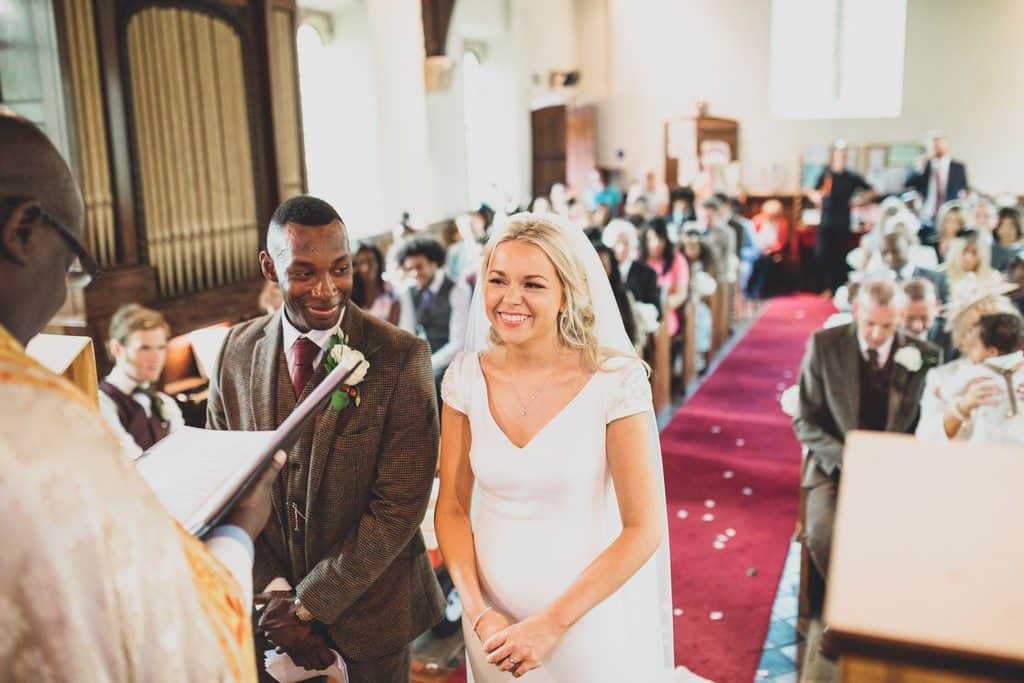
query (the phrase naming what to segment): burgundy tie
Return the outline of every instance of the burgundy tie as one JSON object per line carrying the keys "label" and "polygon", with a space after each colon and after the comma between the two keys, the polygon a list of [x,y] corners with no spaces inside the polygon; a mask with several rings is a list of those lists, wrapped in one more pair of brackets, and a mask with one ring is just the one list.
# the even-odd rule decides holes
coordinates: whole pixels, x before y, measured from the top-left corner
{"label": "burgundy tie", "polygon": [[300,396],[313,374],[313,363],[320,351],[320,347],[306,337],[301,337],[294,342],[292,349],[292,359],[291,378],[296,397]]}

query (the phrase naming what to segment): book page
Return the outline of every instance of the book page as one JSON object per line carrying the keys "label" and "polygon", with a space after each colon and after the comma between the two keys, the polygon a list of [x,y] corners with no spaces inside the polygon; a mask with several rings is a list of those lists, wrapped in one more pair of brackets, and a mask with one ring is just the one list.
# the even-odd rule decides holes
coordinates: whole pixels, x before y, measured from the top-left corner
{"label": "book page", "polygon": [[268,431],[246,432],[208,430],[186,427],[172,433],[153,447],[138,462],[138,470],[173,517],[187,529],[191,530],[219,509],[248,476],[265,454],[274,434]]}

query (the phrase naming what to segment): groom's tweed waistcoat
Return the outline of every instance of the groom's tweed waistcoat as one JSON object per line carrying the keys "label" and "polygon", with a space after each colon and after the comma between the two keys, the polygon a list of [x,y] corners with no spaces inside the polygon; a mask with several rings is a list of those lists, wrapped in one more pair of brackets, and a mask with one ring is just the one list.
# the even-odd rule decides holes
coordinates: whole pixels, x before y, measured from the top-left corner
{"label": "groom's tweed waistcoat", "polygon": [[[371,367],[360,385],[361,406],[351,404],[339,413],[327,407],[292,450],[273,491],[271,519],[256,542],[255,587],[259,592],[276,576],[287,578],[348,660],[359,661],[379,659],[400,649],[439,620],[444,602],[418,530],[430,497],[438,450],[437,406],[428,343],[371,317],[349,303],[341,325],[352,347],[365,353]],[[234,326],[225,342],[216,376],[211,383],[208,422],[211,428],[239,430],[273,430],[296,403],[282,344],[280,313]],[[303,392],[308,392],[326,375],[322,363]]]}

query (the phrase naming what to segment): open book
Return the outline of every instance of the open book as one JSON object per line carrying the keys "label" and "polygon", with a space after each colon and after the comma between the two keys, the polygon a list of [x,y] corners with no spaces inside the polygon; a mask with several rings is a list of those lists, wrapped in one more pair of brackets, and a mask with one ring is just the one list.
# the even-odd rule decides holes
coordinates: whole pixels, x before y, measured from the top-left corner
{"label": "open book", "polygon": [[167,510],[191,534],[202,537],[214,528],[222,518],[245,494],[272,460],[278,450],[288,450],[298,439],[304,426],[318,414],[335,390],[339,388],[358,365],[351,367],[339,365],[303,400],[276,430],[248,432],[206,430],[186,427],[171,434],[144,453],[136,462],[139,471]]}

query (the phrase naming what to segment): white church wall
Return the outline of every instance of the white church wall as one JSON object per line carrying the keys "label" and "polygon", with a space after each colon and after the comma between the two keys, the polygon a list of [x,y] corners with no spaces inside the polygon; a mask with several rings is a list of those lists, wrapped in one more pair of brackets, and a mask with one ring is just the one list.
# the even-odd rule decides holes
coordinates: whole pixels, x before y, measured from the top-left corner
{"label": "white church wall", "polygon": [[[1014,125],[1024,117],[1024,44],[1019,39],[1019,28],[1024,22],[1024,4],[1014,0],[908,0],[903,105],[901,116],[885,119],[780,121],[770,115],[770,0],[576,0],[576,24],[587,32],[577,37],[583,65],[607,60],[607,95],[599,109],[599,162],[605,165],[626,167],[630,173],[645,166],[663,168],[663,122],[671,117],[691,115],[699,98],[709,101],[712,114],[739,120],[744,177],[749,184],[767,176],[773,163],[782,162],[791,188],[798,184],[797,158],[803,148],[842,137],[852,144],[915,142],[932,128],[944,129],[955,156],[968,162],[971,184],[988,191],[1024,191],[1024,138]],[[583,21],[580,16],[599,15],[606,6],[606,21]],[[617,158],[619,148],[625,152],[624,161]]]}

